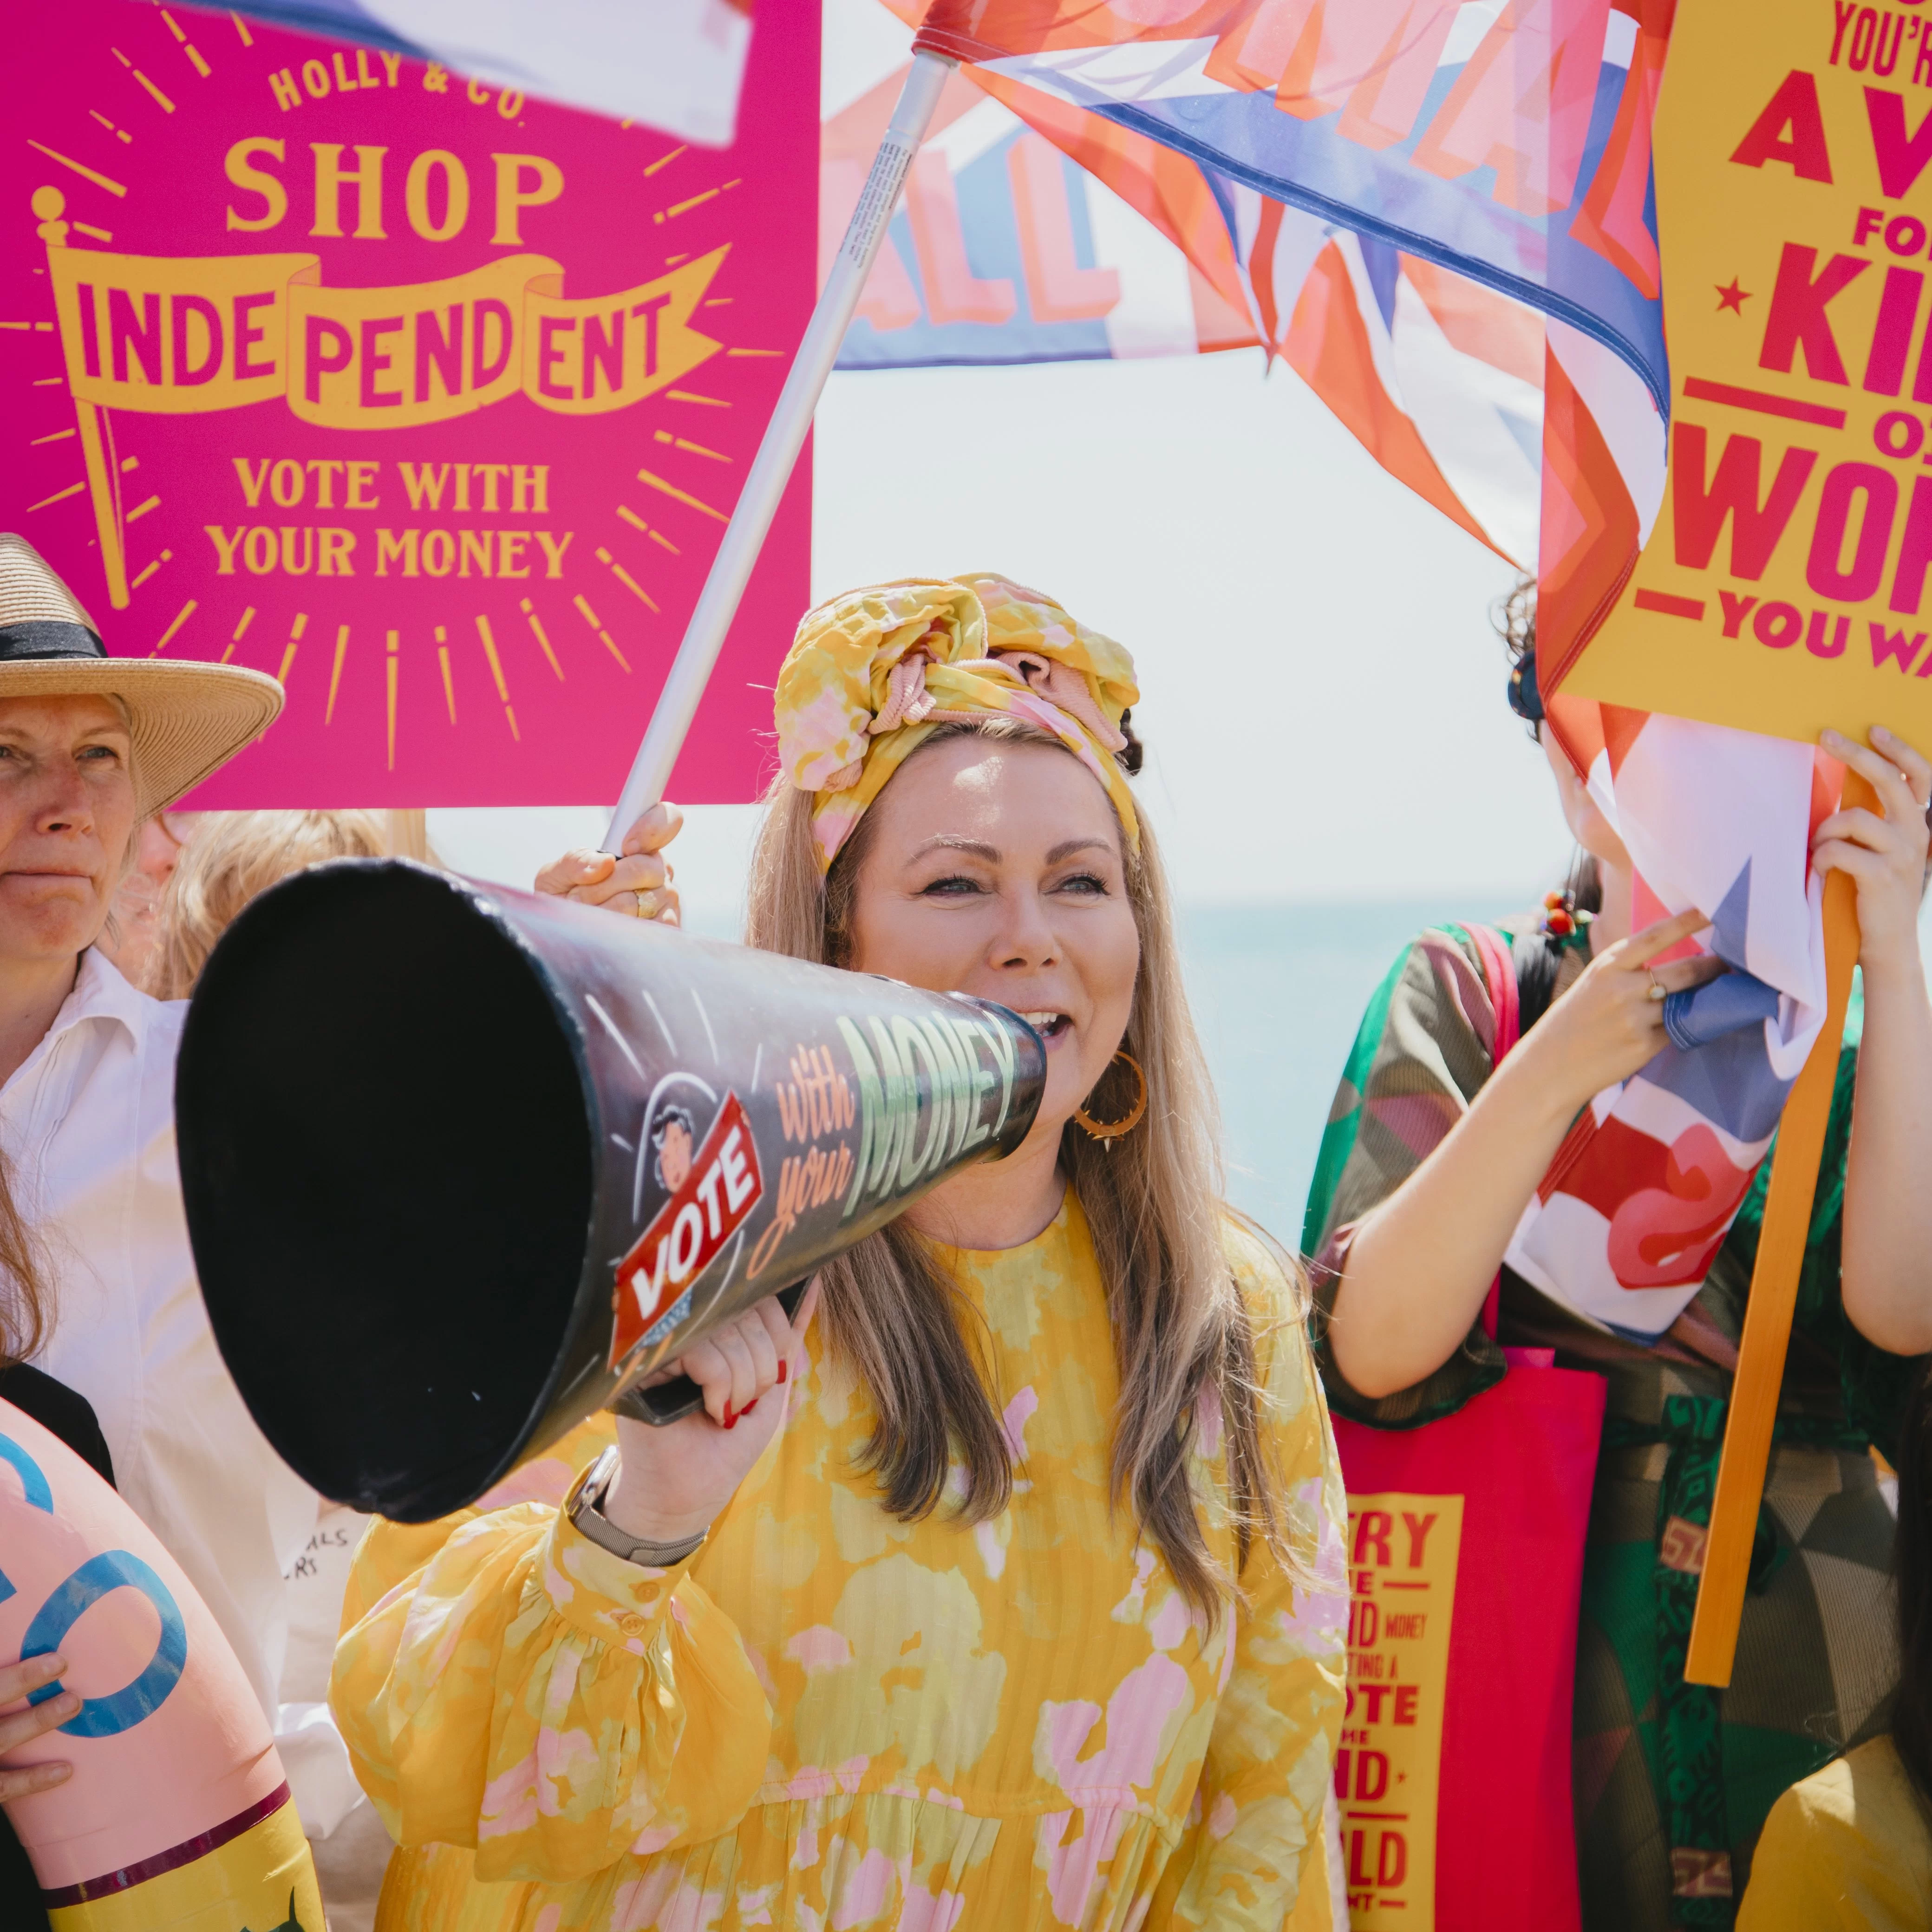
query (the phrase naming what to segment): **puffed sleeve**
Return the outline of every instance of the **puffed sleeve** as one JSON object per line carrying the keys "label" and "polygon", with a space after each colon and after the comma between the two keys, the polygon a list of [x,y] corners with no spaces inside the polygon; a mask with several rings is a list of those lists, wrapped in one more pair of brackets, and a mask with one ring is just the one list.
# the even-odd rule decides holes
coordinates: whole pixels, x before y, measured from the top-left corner
{"label": "puffed sleeve", "polygon": [[1287,1540],[1300,1580],[1258,1540],[1240,1579],[1245,1601],[1232,1606],[1236,1636],[1186,1840],[1168,1865],[1148,1922],[1215,1928],[1215,1932],[1280,1932],[1285,1922],[1310,1932],[1330,1924],[1322,1840],[1324,1810],[1344,1707],[1346,1496],[1322,1394],[1286,1275],[1257,1242],[1231,1233],[1229,1251],[1256,1319],[1262,1442],[1280,1474]]}
{"label": "puffed sleeve", "polygon": [[423,1527],[374,1524],[358,1550],[346,1626],[336,1651],[329,1699],[362,1783],[399,1844],[442,1843],[475,1849],[476,1879],[569,1882],[603,1870],[628,1852],[638,1856],[728,1834],[751,1804],[765,1769],[772,1727],[769,1706],[733,1624],[682,1564],[662,1571],[621,1561],[582,1535],[556,1508],[530,1502]]}

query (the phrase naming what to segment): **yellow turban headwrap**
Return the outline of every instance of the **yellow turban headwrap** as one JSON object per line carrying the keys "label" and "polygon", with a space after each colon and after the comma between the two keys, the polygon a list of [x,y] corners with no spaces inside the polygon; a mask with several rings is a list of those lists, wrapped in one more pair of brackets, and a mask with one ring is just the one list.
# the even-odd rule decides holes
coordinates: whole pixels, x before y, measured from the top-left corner
{"label": "yellow turban headwrap", "polygon": [[778,677],[774,708],[782,770],[794,786],[818,796],[813,819],[822,867],[828,869],[850,833],[899,764],[940,724],[992,713],[1023,717],[1049,732],[1092,770],[1112,800],[1131,849],[1139,848],[1138,819],[1125,773],[1114,755],[1126,745],[1119,721],[1139,697],[1130,655],[1114,641],[1082,626],[1048,598],[997,575],[976,574],[951,580],[910,579],[850,591],[818,607],[805,617]]}

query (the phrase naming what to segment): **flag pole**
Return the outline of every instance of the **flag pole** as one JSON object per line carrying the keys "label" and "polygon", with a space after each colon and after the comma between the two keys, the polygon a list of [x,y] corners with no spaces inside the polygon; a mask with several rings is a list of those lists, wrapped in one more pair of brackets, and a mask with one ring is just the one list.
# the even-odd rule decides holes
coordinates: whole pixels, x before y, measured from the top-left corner
{"label": "flag pole", "polygon": [[613,814],[602,849],[616,854],[628,828],[647,808],[661,800],[794,467],[820,395],[883,239],[908,172],[956,61],[922,50],[916,55],[837,256],[808,326]]}
{"label": "flag pole", "polygon": [[[1828,1006],[1823,1027],[1790,1091],[1780,1120],[1735,1373],[1684,1671],[1686,1682],[1724,1688],[1730,1682],[1796,1303],[1838,1068],[1858,938],[1855,882],[1835,869],[1826,879],[1823,914]],[[1876,795],[1858,774],[1847,770],[1840,808],[1876,806]]]}

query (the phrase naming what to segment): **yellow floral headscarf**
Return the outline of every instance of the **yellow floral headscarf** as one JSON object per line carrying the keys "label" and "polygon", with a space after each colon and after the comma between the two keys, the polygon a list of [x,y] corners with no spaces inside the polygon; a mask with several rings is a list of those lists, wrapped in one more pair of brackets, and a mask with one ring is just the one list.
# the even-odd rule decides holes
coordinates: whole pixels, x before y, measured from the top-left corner
{"label": "yellow floral headscarf", "polygon": [[782,770],[794,786],[818,796],[813,822],[824,869],[898,766],[940,723],[1002,712],[1028,719],[1048,731],[1095,773],[1112,800],[1131,849],[1138,850],[1138,821],[1125,773],[1113,754],[1126,746],[1119,720],[1138,698],[1130,656],[1114,641],[1082,626],[1048,598],[994,574],[975,574],[952,580],[910,579],[852,590],[818,607],[805,617],[778,677],[774,708]]}

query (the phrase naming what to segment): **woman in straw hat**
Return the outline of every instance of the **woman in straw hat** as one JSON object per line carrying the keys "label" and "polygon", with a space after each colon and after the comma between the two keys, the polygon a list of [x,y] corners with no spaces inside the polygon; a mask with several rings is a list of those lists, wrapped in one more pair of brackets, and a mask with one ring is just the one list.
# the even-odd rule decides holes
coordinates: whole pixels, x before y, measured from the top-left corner
{"label": "woman in straw hat", "polygon": [[[172,1118],[173,1068],[185,1008],[157,1002],[132,988],[97,946],[141,825],[265,732],[282,706],[281,687],[262,674],[206,663],[110,658],[89,616],[43,560],[18,536],[0,532],[0,1149],[29,1240],[20,1250],[0,1240],[0,1293],[38,1318],[13,1323],[36,1368],[92,1406],[121,1492],[180,1564],[216,1618],[272,1721],[277,1720],[286,1564],[299,1553],[316,1521],[316,1498],[266,1447],[220,1359],[199,1293],[180,1196]],[[316,1712],[283,1743],[291,1783],[310,1829],[355,1796],[340,1745]]]}
{"label": "woman in straw hat", "polygon": [[527,1502],[418,1528],[377,1525],[359,1551],[331,1695],[360,1774],[399,1840],[378,1924],[416,1932],[580,1932],[614,1926],[1279,1928],[1330,1923],[1322,1817],[1342,1702],[1343,1497],[1305,1337],[1298,1270],[1223,1205],[1209,1085],[1184,995],[1162,867],[1128,782],[1138,749],[1122,727],[1136,692],[1127,654],[1033,591],[984,575],[856,590],[807,616],[776,687],[781,759],[753,871],[748,938],[766,950],[1001,1000],[1042,1034],[1049,1070],[1038,1121],[1018,1153],[954,1178],[823,1272],[793,1322],[770,1300],[683,1358],[706,1409],[662,1430],[620,1421],[560,1508]]}

